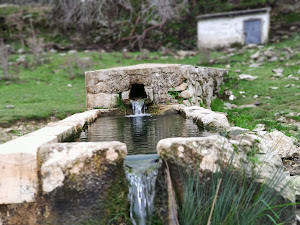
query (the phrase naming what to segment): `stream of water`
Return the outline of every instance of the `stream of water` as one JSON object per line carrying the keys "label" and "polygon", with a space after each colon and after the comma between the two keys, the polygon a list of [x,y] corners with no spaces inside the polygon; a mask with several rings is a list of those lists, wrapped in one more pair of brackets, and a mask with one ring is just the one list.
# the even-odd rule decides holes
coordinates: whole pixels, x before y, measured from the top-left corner
{"label": "stream of water", "polygon": [[191,119],[185,119],[179,115],[171,115],[153,116],[145,113],[144,105],[142,99],[132,102],[134,115],[123,117],[108,117],[98,118],[94,123],[90,125],[86,131],[81,133],[80,141],[89,141],[93,142],[102,141],[119,141],[127,144],[128,155],[125,160],[126,168],[126,176],[129,183],[129,199],[131,203],[130,212],[131,221],[135,225],[143,225],[150,224],[153,210],[153,202],[155,195],[155,186],[158,170],[161,164],[158,156],[156,153],[156,146],[159,140],[171,137],[183,137],[208,136],[209,132],[200,131]]}

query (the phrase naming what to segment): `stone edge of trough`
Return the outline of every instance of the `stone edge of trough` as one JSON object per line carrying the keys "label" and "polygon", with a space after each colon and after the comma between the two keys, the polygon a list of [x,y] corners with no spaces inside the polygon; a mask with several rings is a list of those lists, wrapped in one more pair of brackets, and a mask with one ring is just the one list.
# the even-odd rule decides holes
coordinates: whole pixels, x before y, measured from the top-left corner
{"label": "stone edge of trough", "polygon": [[[220,138],[225,140],[233,146],[230,147],[237,147],[239,151],[246,153],[251,151],[251,146],[255,145],[259,148],[258,157],[258,161],[265,164],[264,167],[269,167],[265,173],[261,172],[260,177],[263,179],[273,175],[279,168],[283,168],[282,158],[290,158],[300,153],[300,148],[293,144],[294,140],[281,132],[276,130],[269,133],[263,129],[255,129],[252,131],[239,127],[231,127],[228,121],[225,113],[217,112],[197,106],[171,105],[163,110],[162,115],[172,111],[176,111],[186,118],[194,119],[192,120],[201,127],[216,134]],[[281,194],[292,201],[295,201],[295,197],[300,195],[300,176],[290,176],[289,171],[283,172],[282,170],[285,181],[284,184],[289,184],[286,190]],[[162,159],[169,154],[173,155],[179,154],[175,157],[183,157],[182,153],[179,148],[178,152],[167,153],[162,151],[164,144],[170,145],[175,144],[179,141],[190,141],[193,139],[207,139],[205,137],[191,138],[169,138],[160,140],[157,145],[158,156],[159,154]],[[249,172],[254,173],[260,173],[261,166]]]}
{"label": "stone edge of trough", "polygon": [[100,116],[114,114],[117,109],[95,109],[75,114],[57,122],[51,123],[44,127],[38,130],[0,145],[0,205],[24,203],[25,202],[35,202],[38,187],[37,164],[37,152],[40,147],[45,144],[63,142],[77,133],[87,124],[94,121]]}

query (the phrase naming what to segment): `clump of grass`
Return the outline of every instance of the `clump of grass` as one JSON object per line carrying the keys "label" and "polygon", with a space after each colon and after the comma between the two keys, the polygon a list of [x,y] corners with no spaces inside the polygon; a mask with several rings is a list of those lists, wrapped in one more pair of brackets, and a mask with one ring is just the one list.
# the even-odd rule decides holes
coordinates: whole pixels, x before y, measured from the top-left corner
{"label": "clump of grass", "polygon": [[0,41],[0,57],[1,65],[3,73],[3,76],[4,80],[9,80],[10,77],[8,71],[8,59],[9,55],[8,46],[5,45],[2,39]]}
{"label": "clump of grass", "polygon": [[293,207],[294,203],[284,204],[280,194],[286,186],[283,185],[282,190],[276,191],[274,187],[279,186],[283,180],[279,170],[274,177],[262,183],[257,183],[255,178],[249,178],[234,171],[232,167],[228,166],[227,168],[216,173],[205,173],[204,175],[194,174],[190,172],[181,172],[181,178],[183,181],[183,186],[184,190],[181,203],[179,206],[179,220],[181,225],[200,225],[215,224],[230,225],[234,224],[247,225],[257,225],[261,224],[268,225],[282,223],[295,217],[291,214],[289,219],[282,215],[289,207]]}

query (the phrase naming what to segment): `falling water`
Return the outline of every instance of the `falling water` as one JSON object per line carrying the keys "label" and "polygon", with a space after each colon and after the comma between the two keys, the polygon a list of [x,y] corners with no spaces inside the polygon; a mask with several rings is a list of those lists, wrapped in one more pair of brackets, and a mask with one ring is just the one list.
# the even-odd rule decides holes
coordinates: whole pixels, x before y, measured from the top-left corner
{"label": "falling water", "polygon": [[159,157],[156,153],[156,146],[158,141],[164,138],[173,137],[206,136],[211,134],[199,130],[196,124],[193,123],[193,120],[185,119],[179,115],[151,116],[145,113],[144,102],[140,100],[138,101],[132,101],[133,109],[135,115],[124,117],[106,117],[98,118],[96,122],[89,125],[88,130],[82,132],[79,138],[82,141],[89,141],[93,142],[102,141],[113,141],[117,140],[126,143],[128,151],[128,155],[125,160],[126,170],[126,175],[129,185],[129,193],[128,198],[131,203],[130,210],[130,217],[133,225],[146,225],[151,224],[151,219],[154,208],[155,188],[158,172],[161,162],[157,163]]}
{"label": "falling water", "polygon": [[155,155],[140,155],[128,156],[125,162],[127,166],[126,175],[127,179],[129,183],[129,198],[131,203],[130,210],[130,217],[133,225],[143,225],[150,224],[152,216],[154,205],[153,203],[155,194],[155,185],[159,166],[161,164],[156,162],[158,157],[155,153]]}
{"label": "falling water", "polygon": [[150,114],[145,114],[146,106],[144,104],[144,100],[142,99],[138,99],[140,100],[130,100],[132,107],[134,117],[135,116],[143,116],[148,115]]}
{"label": "falling water", "polygon": [[[130,210],[130,217],[133,225],[145,225],[151,222],[151,220],[153,209],[153,202],[155,194],[155,184],[158,172],[158,168],[157,164],[151,161],[155,160],[151,154],[149,162],[149,155],[136,155],[127,157],[126,164],[131,169],[127,169],[126,174],[127,179],[129,183],[129,198],[131,203]],[[136,117],[135,122],[137,126],[142,125],[139,121],[140,121],[140,116],[145,116],[150,114],[145,114],[145,107],[143,98],[138,100],[130,100],[131,102],[133,113],[132,117]],[[153,156],[157,159],[157,154]]]}

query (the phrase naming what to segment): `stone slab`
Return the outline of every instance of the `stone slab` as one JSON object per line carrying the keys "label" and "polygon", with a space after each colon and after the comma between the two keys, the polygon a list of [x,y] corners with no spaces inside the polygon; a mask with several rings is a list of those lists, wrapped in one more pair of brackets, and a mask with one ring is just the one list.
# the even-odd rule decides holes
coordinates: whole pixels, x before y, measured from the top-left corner
{"label": "stone slab", "polygon": [[36,197],[38,180],[37,175],[37,164],[36,157],[38,148],[43,145],[49,143],[55,143],[60,142],[70,137],[83,127],[86,123],[94,121],[99,116],[103,113],[106,114],[112,110],[96,109],[80,113],[75,114],[59,122],[49,124],[45,127],[36,131],[26,135],[0,145],[0,204],[12,204],[26,202],[34,202]]}

